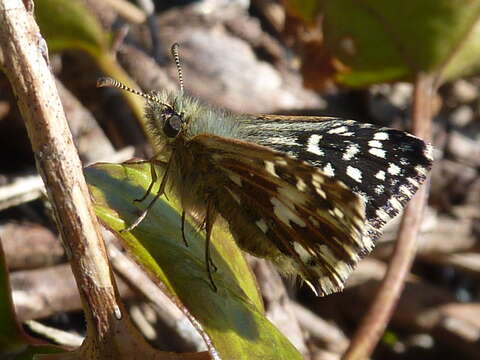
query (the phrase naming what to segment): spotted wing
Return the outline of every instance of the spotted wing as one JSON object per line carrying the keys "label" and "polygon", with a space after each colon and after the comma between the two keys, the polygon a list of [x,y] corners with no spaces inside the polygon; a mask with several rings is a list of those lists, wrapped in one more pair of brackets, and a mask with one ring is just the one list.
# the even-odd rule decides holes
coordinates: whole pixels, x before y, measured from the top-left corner
{"label": "spotted wing", "polygon": [[315,286],[317,293],[324,295],[342,289],[345,279],[362,256],[372,250],[372,242],[363,238],[365,222],[363,201],[340,181],[327,176],[319,170],[306,163],[297,160],[277,151],[247,142],[209,135],[199,135],[191,142],[203,147],[202,153],[210,156],[217,172],[221,171],[226,180],[219,183],[217,206],[219,211],[229,223],[230,228],[240,247],[256,256],[267,258],[275,263],[283,272],[298,274],[311,285]]}
{"label": "spotted wing", "polygon": [[382,128],[349,120],[321,117],[297,117],[272,115],[248,119],[244,129],[244,139],[284,152],[297,159],[305,161],[319,169],[325,174],[341,181],[365,200],[368,230],[365,235],[374,240],[380,235],[381,228],[392,218],[398,214],[424,181],[432,163],[432,148],[420,139],[402,131],[388,128]]}

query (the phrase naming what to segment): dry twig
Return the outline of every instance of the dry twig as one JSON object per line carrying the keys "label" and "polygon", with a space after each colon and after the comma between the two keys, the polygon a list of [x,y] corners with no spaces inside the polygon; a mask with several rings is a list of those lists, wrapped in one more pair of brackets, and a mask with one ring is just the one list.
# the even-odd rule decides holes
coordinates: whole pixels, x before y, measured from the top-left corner
{"label": "dry twig", "polygon": [[[73,273],[77,282],[87,321],[87,337],[81,347],[69,355],[69,359],[110,358],[153,358],[155,352],[138,333],[131,323],[119,299],[107,258],[105,247],[100,235],[98,223],[92,208],[87,186],[83,176],[82,167],[69,130],[55,84],[42,48],[45,44],[32,14],[33,4],[27,1],[28,11],[21,0],[0,0],[0,44],[2,53],[4,70],[18,99],[18,105],[25,121],[38,169],[46,186],[64,243],[69,253]],[[43,359],[54,358],[49,354]]]}
{"label": "dry twig", "polygon": [[[415,255],[417,245],[416,241],[420,226],[427,195],[428,186],[424,185],[413,198],[407,206],[403,217],[393,257],[385,277],[372,305],[363,319],[346,352],[343,359],[353,360],[369,358],[385,329],[398,300]],[[414,93],[412,113],[413,133],[427,141],[431,140],[431,101],[434,90],[433,79],[432,75],[419,74],[416,80]]]}

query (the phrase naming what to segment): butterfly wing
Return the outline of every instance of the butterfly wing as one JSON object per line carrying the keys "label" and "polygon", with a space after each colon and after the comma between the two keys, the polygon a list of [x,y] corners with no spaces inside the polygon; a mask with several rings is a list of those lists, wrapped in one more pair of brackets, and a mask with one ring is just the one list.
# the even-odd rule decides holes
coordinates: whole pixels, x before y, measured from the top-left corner
{"label": "butterfly wing", "polygon": [[305,117],[268,115],[246,119],[243,135],[244,139],[284,152],[295,158],[300,159],[322,170],[324,174],[341,181],[364,199],[368,229],[367,234],[373,241],[378,237],[383,226],[400,212],[425,179],[432,162],[431,146],[426,144],[420,139],[402,131],[388,128],[378,128],[373,125],[360,123],[350,120],[322,117]]}
{"label": "butterfly wing", "polygon": [[198,135],[192,140],[192,144],[203,147],[202,154],[208,154],[217,171],[224,173],[225,181],[219,182],[217,201],[217,209],[228,222],[231,230],[240,247],[256,256],[267,258],[275,263],[283,272],[298,274],[311,285],[316,287],[317,293],[325,295],[342,289],[345,279],[362,256],[370,251],[373,245],[367,237],[363,236],[365,223],[363,200],[341,182],[328,176],[308,164],[295,159],[283,153],[248,142],[211,135]]}

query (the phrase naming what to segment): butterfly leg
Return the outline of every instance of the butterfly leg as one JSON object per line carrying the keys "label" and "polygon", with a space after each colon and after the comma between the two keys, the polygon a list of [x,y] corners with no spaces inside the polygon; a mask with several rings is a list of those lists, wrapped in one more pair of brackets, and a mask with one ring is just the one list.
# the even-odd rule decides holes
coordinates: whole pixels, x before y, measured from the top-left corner
{"label": "butterfly leg", "polygon": [[154,157],[150,159],[149,164],[150,162],[151,181],[147,190],[143,196],[141,198],[133,200],[136,202],[143,202],[148,196],[150,194],[155,183],[157,182],[158,178],[156,171],[155,172],[154,162],[153,162],[155,157]]}
{"label": "butterfly leg", "polygon": [[159,155],[163,152],[164,148],[163,146],[162,149],[153,156],[148,160],[144,160],[132,162],[135,164],[149,163],[150,165],[151,177],[151,181],[147,190],[143,196],[139,199],[136,199],[133,201],[138,202],[143,202],[148,196],[150,194],[153,187],[156,182],[157,182],[158,178],[154,165],[155,163],[159,163],[166,164],[162,161],[160,161],[156,160]]}
{"label": "butterfly leg", "polygon": [[154,204],[162,194],[161,192],[158,192],[148,205],[145,210],[143,210],[139,217],[129,226],[121,231],[122,232],[128,232],[132,230],[138,226],[145,218],[148,213],[153,206]]}
{"label": "butterfly leg", "polygon": [[[207,215],[204,220],[199,227],[199,230],[205,230],[206,232],[207,226]],[[212,267],[214,273],[215,272],[218,270],[218,269],[216,265],[214,264],[213,260],[209,257],[210,266]]]}
{"label": "butterfly leg", "polygon": [[[120,231],[125,232],[130,231],[137,227],[145,218],[148,213],[158,199],[164,194],[168,176],[170,165],[172,161],[170,160],[167,164],[159,189],[157,193],[140,215],[131,225]],[[136,201],[142,201],[149,195],[154,184],[158,179],[153,163],[154,159],[151,159],[151,163],[152,181],[149,186],[146,193],[142,198]],[[155,181],[153,178],[155,175]]]}
{"label": "butterfly leg", "polygon": [[205,261],[208,275],[212,288],[216,293],[217,287],[214,282],[211,269],[212,264],[214,267],[214,272],[217,269],[212,260],[210,256],[210,251],[211,235],[214,222],[213,204],[211,200],[207,200],[207,212],[205,221],[206,233],[206,238]]}

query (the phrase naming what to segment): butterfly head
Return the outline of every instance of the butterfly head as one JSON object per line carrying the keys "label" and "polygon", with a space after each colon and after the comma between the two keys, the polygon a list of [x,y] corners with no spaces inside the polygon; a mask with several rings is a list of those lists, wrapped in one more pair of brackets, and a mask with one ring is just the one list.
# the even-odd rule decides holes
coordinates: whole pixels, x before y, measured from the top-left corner
{"label": "butterfly head", "polygon": [[177,68],[180,88],[178,94],[169,93],[165,91],[146,93],[133,89],[111,78],[105,77],[100,78],[97,82],[97,87],[113,87],[121,89],[143,97],[147,100],[145,111],[147,130],[152,134],[154,138],[160,138],[162,143],[171,143],[184,134],[190,119],[194,117],[199,108],[199,104],[193,99],[184,95],[184,91],[183,76],[178,53],[178,45],[176,42],[171,49]]}
{"label": "butterfly head", "polygon": [[146,116],[148,120],[152,122],[154,127],[162,130],[164,136],[168,139],[176,139],[185,127],[186,123],[185,114],[183,110],[184,106],[183,95],[184,91],[183,76],[178,53],[178,44],[174,43],[171,49],[177,68],[179,80],[180,90],[178,95],[173,95],[162,92],[155,92],[151,98],[147,98],[148,102],[146,108]]}
{"label": "butterfly head", "polygon": [[166,92],[154,92],[151,99],[148,99],[145,110],[146,119],[151,128],[156,129],[157,135],[165,139],[167,142],[172,141],[178,137],[185,128],[187,123],[185,113],[182,109],[182,100],[183,96],[177,96],[165,93]]}
{"label": "butterfly head", "polygon": [[176,138],[182,129],[182,125],[184,122],[182,114],[178,114],[175,110],[168,109],[163,115],[164,115],[163,131],[165,135],[169,138]]}

